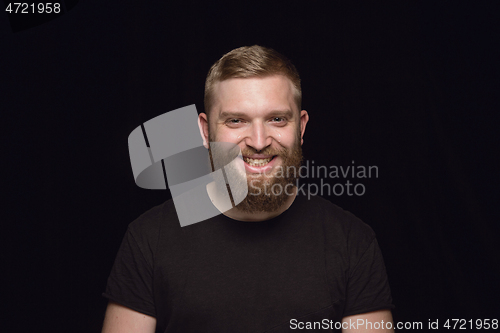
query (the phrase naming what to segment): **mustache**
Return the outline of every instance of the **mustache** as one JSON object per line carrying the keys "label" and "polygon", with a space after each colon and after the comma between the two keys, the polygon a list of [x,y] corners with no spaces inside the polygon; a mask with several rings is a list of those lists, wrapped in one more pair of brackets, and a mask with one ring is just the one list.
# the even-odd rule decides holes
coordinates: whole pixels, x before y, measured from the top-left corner
{"label": "mustache", "polygon": [[250,147],[249,147],[242,150],[242,155],[245,156],[250,156],[256,154],[269,155],[273,155],[284,156],[288,154],[288,149],[284,148],[279,149],[275,148],[268,147],[261,151],[259,151]]}

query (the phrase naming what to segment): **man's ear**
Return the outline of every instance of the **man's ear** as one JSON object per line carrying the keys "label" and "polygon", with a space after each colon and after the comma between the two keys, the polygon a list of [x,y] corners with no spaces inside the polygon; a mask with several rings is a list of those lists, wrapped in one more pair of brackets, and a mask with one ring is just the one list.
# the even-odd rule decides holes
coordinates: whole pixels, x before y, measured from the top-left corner
{"label": "man's ear", "polygon": [[208,149],[209,147],[209,138],[208,125],[209,127],[207,115],[204,113],[200,113],[198,117],[198,124],[201,136],[202,136],[203,142],[204,147]]}
{"label": "man's ear", "polygon": [[306,126],[308,122],[309,118],[308,113],[306,110],[302,110],[300,114],[300,123],[301,141],[301,146],[303,143],[303,137],[305,132]]}

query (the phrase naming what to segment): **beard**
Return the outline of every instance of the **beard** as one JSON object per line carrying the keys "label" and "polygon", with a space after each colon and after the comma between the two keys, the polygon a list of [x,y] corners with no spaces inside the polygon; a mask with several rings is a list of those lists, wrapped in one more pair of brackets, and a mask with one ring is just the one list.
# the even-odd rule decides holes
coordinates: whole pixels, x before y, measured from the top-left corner
{"label": "beard", "polygon": [[[237,172],[238,178],[236,181],[237,186],[233,186],[224,190],[229,191],[232,200],[234,205],[234,198],[244,198],[234,207],[238,210],[246,213],[269,212],[274,212],[284,205],[288,198],[293,192],[293,187],[296,183],[299,177],[299,171],[303,159],[302,150],[300,143],[300,133],[298,133],[294,145],[290,148],[281,147],[277,148],[268,147],[258,153],[269,156],[270,154],[281,160],[281,164],[275,166],[271,172],[263,173],[248,173]],[[248,147],[241,152],[245,156],[251,156],[258,152],[254,149]],[[248,190],[245,198],[244,193]],[[214,142],[211,137],[210,141]]]}

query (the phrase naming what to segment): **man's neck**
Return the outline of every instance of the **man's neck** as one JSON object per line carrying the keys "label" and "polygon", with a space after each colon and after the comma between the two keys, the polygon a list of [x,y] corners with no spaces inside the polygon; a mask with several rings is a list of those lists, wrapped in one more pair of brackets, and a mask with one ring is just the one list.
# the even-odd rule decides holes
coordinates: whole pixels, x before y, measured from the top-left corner
{"label": "man's neck", "polygon": [[[230,218],[236,220],[250,222],[256,222],[268,220],[277,216],[278,216],[284,212],[291,206],[295,199],[297,194],[297,189],[294,185],[293,194],[288,195],[287,199],[281,207],[276,210],[272,212],[257,212],[251,213],[242,211],[235,207],[228,209],[227,204],[227,200],[221,200],[222,198],[220,194],[217,190],[214,183],[212,183],[214,186],[207,185],[207,190],[208,194],[212,201],[214,205],[221,213]],[[222,203],[226,201],[226,204]]]}

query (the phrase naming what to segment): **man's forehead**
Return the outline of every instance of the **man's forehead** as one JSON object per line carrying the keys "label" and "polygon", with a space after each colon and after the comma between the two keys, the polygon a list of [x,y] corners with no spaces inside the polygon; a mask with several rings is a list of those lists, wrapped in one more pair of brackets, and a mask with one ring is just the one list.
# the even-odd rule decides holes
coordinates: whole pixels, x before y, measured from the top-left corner
{"label": "man's forehead", "polygon": [[299,112],[295,103],[295,90],[291,81],[286,77],[279,75],[273,75],[275,76],[243,78],[233,78],[219,82],[214,85],[213,94],[214,102],[212,111],[214,118],[220,118],[230,116],[243,116],[258,113],[270,114],[280,116],[286,116],[290,118],[294,116],[294,112]]}

